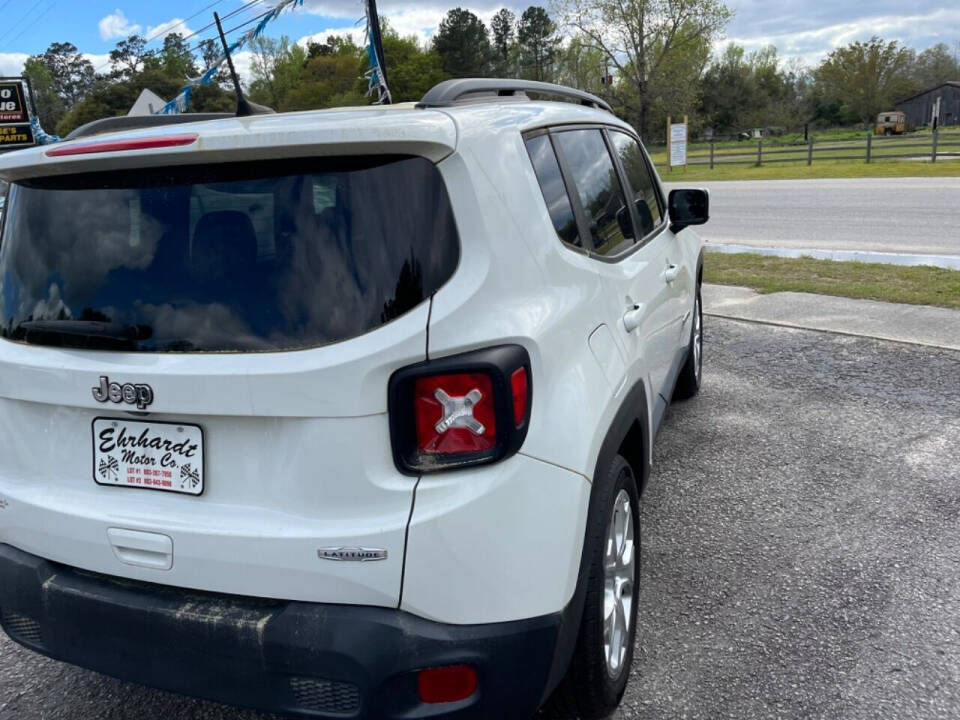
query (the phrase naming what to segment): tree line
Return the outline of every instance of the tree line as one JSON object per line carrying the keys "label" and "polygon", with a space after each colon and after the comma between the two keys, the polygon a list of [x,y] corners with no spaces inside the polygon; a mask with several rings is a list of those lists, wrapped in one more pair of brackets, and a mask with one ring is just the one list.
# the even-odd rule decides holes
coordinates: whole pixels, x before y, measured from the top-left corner
{"label": "tree line", "polygon": [[[385,62],[394,102],[419,100],[433,84],[452,77],[514,77],[562,83],[600,95],[647,139],[662,139],[666,117],[688,115],[694,134],[709,130],[723,136],[755,127],[780,127],[869,125],[876,115],[910,94],[949,80],[960,80],[958,58],[945,43],[918,52],[897,41],[876,37],[834,49],[816,68],[781,58],[773,45],[752,52],[732,43],[714,53],[733,14],[720,0],[563,0],[552,16],[543,6],[531,6],[518,15],[506,8],[497,11],[488,27],[477,15],[461,7],[449,10],[427,43],[399,35],[385,20],[382,27]],[[187,78],[196,76],[217,57],[217,46],[209,40],[192,49],[179,34],[166,35],[161,48],[148,50],[145,38],[135,35],[118,42],[105,68],[96,68],[69,43],[54,43],[43,53],[28,58],[23,72],[31,80],[42,125],[62,135],[89,120],[126,113],[144,87],[168,99],[177,94]],[[347,35],[330,35],[324,42],[294,43],[288,38],[259,37],[250,44],[249,98],[282,111],[371,103],[363,73],[367,68],[367,52]],[[228,111],[234,108],[232,89],[222,71],[215,82],[194,92],[190,111]]]}

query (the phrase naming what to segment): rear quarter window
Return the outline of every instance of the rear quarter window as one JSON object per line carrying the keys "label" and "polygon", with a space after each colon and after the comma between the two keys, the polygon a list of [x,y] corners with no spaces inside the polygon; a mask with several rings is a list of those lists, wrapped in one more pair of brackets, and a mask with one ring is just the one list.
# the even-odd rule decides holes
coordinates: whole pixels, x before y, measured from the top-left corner
{"label": "rear quarter window", "polygon": [[551,220],[558,235],[563,242],[581,248],[583,244],[580,237],[574,212],[565,186],[563,177],[549,135],[543,134],[525,140],[525,144],[541,189]]}

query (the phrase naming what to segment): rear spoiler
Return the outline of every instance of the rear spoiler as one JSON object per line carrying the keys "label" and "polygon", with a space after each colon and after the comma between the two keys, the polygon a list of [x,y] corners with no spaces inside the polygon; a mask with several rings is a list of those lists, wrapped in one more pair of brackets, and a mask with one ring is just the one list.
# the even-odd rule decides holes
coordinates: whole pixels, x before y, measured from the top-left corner
{"label": "rear spoiler", "polygon": [[[453,119],[441,112],[427,112],[393,107],[394,109],[372,108],[318,111],[222,118],[188,122],[179,120],[173,128],[169,124],[96,134],[95,139],[88,136],[0,155],[0,179],[11,181],[64,174],[130,169],[160,165],[190,165],[306,157],[400,154],[422,156],[436,163],[454,152],[458,139]],[[75,154],[63,151],[73,146],[92,142],[109,144],[115,141],[119,148],[134,145],[140,148]],[[189,144],[163,144],[162,137],[184,134],[195,135],[196,141]]]}

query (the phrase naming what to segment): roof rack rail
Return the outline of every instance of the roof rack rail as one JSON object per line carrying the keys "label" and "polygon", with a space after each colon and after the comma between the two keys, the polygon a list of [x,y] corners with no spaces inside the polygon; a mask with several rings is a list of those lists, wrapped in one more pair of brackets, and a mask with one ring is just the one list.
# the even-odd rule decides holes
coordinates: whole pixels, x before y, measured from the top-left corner
{"label": "roof rack rail", "polygon": [[[485,78],[463,78],[443,81],[431,88],[415,107],[422,108],[450,106],[460,101],[481,100],[483,95],[491,95],[497,97],[523,96],[528,92],[558,96],[576,100],[581,104],[606,110],[612,112],[611,106],[601,98],[589,93],[557,84],[528,80]],[[471,95],[480,97],[469,98]]]}

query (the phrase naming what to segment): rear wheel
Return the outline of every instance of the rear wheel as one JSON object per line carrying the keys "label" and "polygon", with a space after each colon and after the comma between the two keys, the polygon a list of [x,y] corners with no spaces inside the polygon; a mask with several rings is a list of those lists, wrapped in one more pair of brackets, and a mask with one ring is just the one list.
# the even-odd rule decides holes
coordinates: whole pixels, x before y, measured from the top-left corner
{"label": "rear wheel", "polygon": [[678,377],[674,392],[674,398],[685,399],[695,396],[699,391],[701,383],[702,369],[703,332],[701,292],[698,284],[695,300],[690,342],[686,361]]}
{"label": "rear wheel", "polygon": [[639,572],[639,500],[637,484],[632,469],[625,459],[616,455],[594,491],[602,493],[601,511],[588,529],[593,550],[590,564],[587,591],[576,647],[566,675],[544,708],[543,716],[555,718],[579,718],[586,720],[606,717],[616,709],[625,691],[632,662],[635,638]]}

